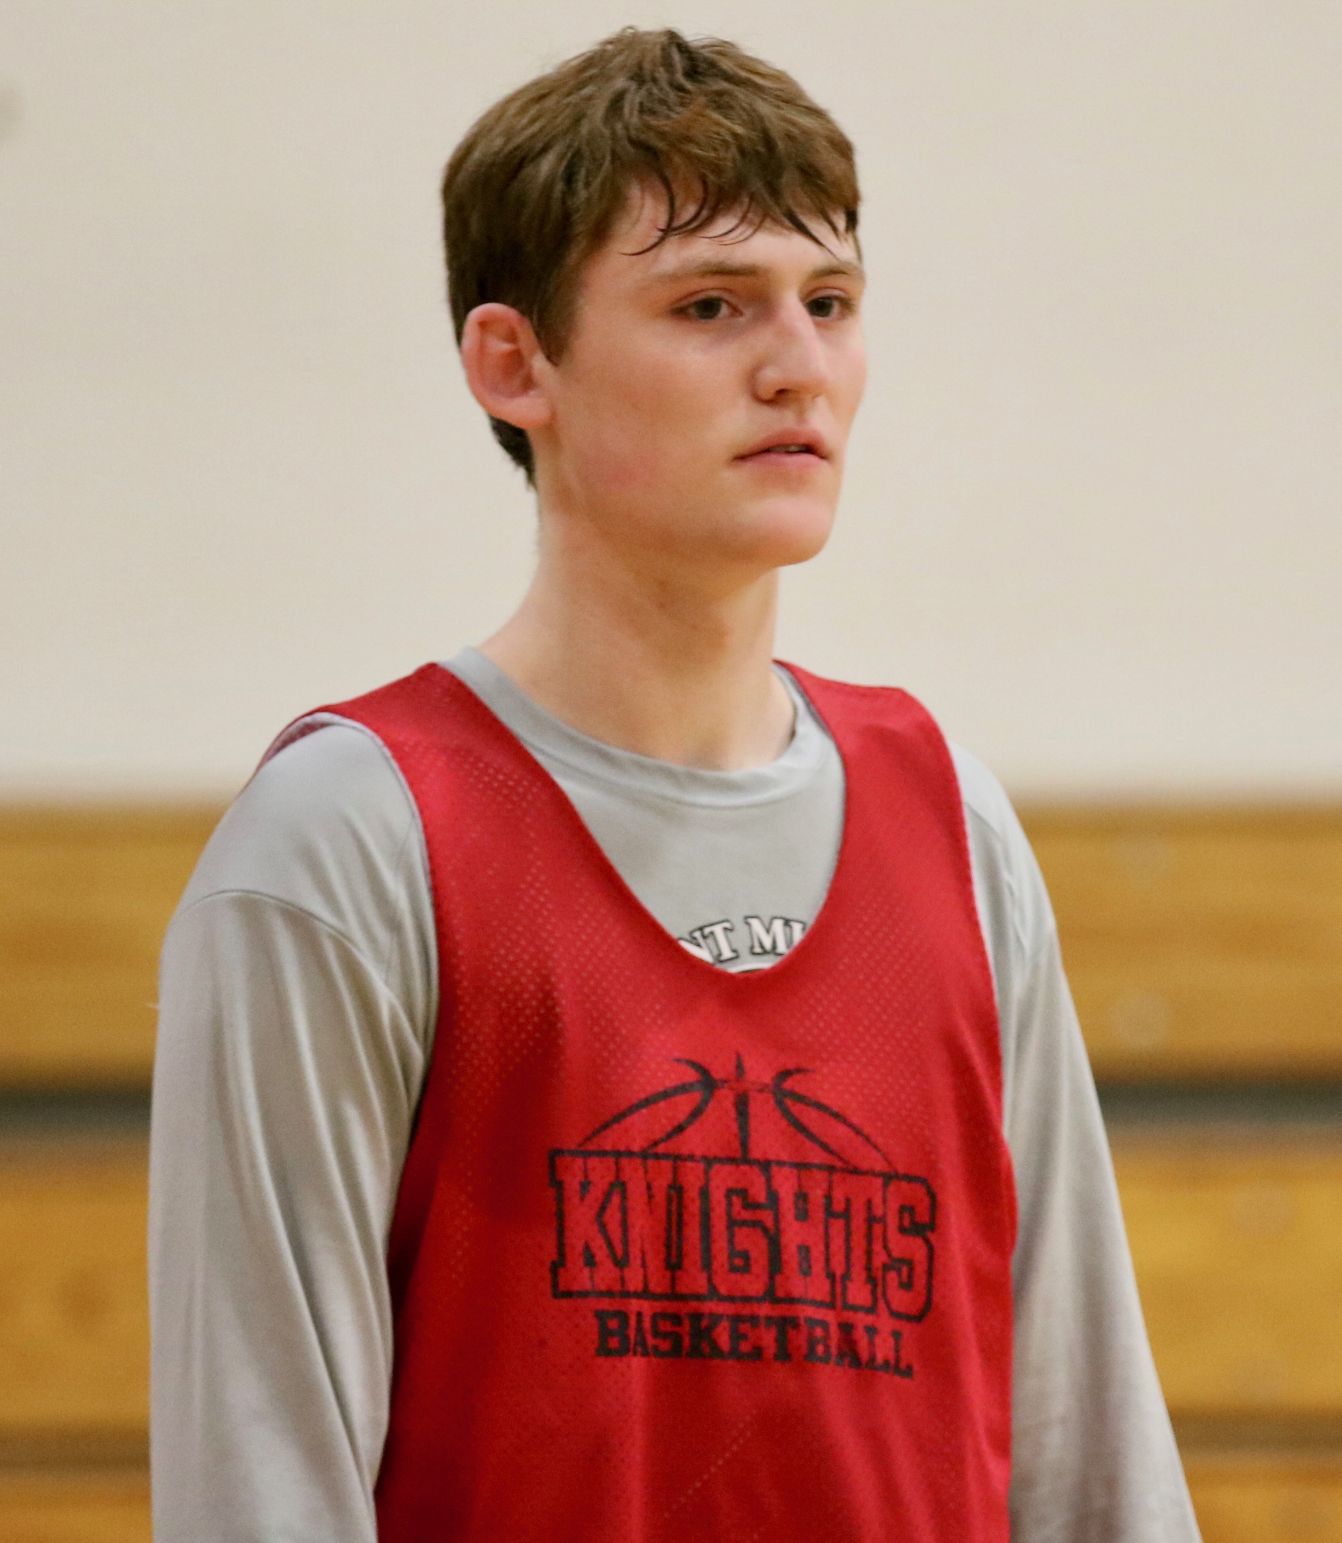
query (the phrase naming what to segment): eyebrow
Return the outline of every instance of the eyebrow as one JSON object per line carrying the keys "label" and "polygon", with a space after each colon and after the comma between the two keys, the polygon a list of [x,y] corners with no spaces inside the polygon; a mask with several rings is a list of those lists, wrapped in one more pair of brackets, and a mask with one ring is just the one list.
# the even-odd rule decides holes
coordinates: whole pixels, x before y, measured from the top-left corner
{"label": "eyebrow", "polygon": [[[708,258],[661,272],[650,277],[647,284],[658,286],[699,278],[723,277],[758,278],[766,276],[770,270],[759,264],[733,262],[718,258]],[[859,264],[843,260],[836,260],[811,270],[804,281],[809,282],[826,277],[839,276],[865,280],[865,272]]]}

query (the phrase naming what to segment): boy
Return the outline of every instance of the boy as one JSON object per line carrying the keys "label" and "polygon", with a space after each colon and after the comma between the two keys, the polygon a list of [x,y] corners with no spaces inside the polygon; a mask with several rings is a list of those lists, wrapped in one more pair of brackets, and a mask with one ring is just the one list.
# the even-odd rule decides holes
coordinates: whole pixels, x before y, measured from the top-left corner
{"label": "boy", "polygon": [[151,1157],[154,1505],[160,1539],[845,1539],[1183,1542],[1195,1527],[1141,1319],[1102,1129],[1040,874],[1000,786],[903,692],[829,682],[772,660],[778,570],[824,547],[864,381],[858,193],[849,140],[789,77],[724,42],[625,29],[487,111],[453,155],[443,185],[451,306],[470,389],[537,496],[540,557],[526,598],[494,637],[366,696],[303,716],[277,739],[203,854],[164,943]]}

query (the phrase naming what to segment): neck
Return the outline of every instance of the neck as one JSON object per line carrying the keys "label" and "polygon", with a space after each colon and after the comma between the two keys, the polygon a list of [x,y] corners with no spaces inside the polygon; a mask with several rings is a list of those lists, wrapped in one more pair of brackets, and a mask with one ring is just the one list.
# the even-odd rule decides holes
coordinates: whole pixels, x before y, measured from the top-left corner
{"label": "neck", "polygon": [[536,575],[518,611],[479,648],[540,706],[591,737],[649,757],[696,768],[727,771],[767,764],[784,751],[792,732],[792,703],[771,665],[777,606],[777,571],[706,580],[661,562],[652,573],[628,556],[586,548],[582,553],[552,539],[543,541]]}

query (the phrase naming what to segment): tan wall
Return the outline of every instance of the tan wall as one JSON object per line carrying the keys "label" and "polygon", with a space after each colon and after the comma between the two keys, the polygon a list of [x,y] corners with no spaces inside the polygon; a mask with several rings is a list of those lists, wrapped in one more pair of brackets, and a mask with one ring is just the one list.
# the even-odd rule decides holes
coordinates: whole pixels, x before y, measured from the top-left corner
{"label": "tan wall", "polygon": [[1019,793],[1296,795],[1336,787],[1342,750],[1329,664],[1342,656],[1339,596],[1342,206],[1335,163],[1342,132],[1342,10],[1326,0],[917,4],[838,0],[823,11],[757,0],[694,5],[516,4],[472,12],[426,0],[371,6],[90,2],[9,8],[0,85],[5,536],[19,556],[0,564],[0,650],[6,659],[0,793],[231,793],[289,715],[373,684],[485,634],[517,595],[529,562],[530,506],[460,381],[439,275],[435,185],[448,151],[475,114],[510,86],[629,20],[721,32],[777,60],[838,114],[859,149],[870,288],[871,388],[856,431],[839,531],[828,555],[791,579],[780,651],[820,670],[906,685]]}

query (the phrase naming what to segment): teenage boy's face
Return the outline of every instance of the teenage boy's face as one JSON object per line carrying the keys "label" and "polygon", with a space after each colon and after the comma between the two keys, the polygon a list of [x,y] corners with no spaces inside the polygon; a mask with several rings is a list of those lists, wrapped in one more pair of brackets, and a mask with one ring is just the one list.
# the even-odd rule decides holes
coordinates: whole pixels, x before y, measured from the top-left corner
{"label": "teenage boy's face", "polygon": [[[574,329],[560,365],[543,366],[553,417],[536,442],[541,495],[632,557],[664,565],[759,571],[805,560],[821,550],[832,526],[840,490],[847,438],[865,386],[865,352],[858,307],[864,284],[855,250],[820,226],[828,250],[797,231],[769,226],[721,241],[735,215],[632,256],[654,240],[666,208],[661,192],[639,187],[631,196],[624,219],[583,270]],[[776,437],[811,448],[757,452],[762,441]]]}

